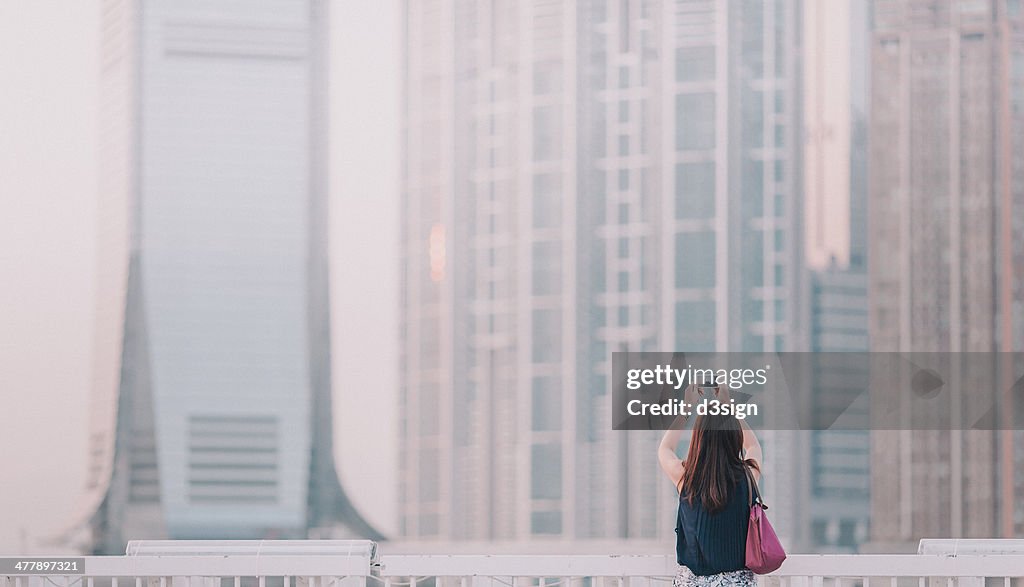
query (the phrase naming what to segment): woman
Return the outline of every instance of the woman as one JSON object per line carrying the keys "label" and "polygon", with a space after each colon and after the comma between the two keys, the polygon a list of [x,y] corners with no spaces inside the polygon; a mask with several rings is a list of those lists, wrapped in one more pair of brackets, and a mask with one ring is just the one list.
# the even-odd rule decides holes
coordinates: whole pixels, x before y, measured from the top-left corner
{"label": "woman", "polygon": [[[673,483],[679,495],[676,528],[676,556],[679,569],[672,587],[716,587],[725,586],[752,587],[755,583],[754,573],[745,567],[745,548],[750,500],[748,470],[756,483],[760,476],[761,447],[752,430],[744,423],[731,416],[713,416],[701,415],[695,420],[690,446],[684,462],[675,452],[687,417],[681,415],[666,432],[660,444],[658,455],[661,468]],[[685,393],[687,403],[694,405],[703,399],[703,391],[690,385]],[[714,388],[714,394],[718,399],[728,402],[727,391]]]}

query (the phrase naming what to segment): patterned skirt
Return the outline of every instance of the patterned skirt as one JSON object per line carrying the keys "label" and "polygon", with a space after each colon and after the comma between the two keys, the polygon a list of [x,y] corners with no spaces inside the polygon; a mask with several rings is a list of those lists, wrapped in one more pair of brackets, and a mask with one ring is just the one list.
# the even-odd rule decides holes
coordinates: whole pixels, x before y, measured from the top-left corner
{"label": "patterned skirt", "polygon": [[756,583],[755,575],[750,569],[744,569],[716,574],[699,576],[692,573],[688,567],[679,564],[677,573],[673,580],[673,587],[754,587]]}

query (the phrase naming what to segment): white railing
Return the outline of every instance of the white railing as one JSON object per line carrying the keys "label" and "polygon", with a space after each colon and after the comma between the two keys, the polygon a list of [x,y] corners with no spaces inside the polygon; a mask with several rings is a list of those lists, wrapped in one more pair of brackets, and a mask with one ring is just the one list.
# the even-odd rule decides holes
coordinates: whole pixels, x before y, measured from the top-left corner
{"label": "white railing", "polygon": [[[657,555],[425,555],[343,556],[296,554],[194,554],[82,557],[83,573],[78,575],[0,575],[0,587],[533,587],[669,587],[677,568],[673,557]],[[758,578],[760,587],[1024,587],[1024,555],[792,555],[776,573]]]}
{"label": "white railing", "polygon": [[355,561],[330,557],[231,555],[225,556],[200,555],[196,556],[100,556],[79,558],[84,564],[84,573],[79,575],[52,574],[48,575],[22,575],[0,576],[0,587],[366,587],[371,572],[368,566]]}
{"label": "white railing", "polygon": [[[364,587],[378,565],[377,544],[363,540],[278,540],[232,541],[190,540],[162,541],[132,541],[126,547],[126,556],[47,557],[46,567],[73,568],[78,574],[0,574],[0,587]],[[34,557],[0,557],[4,569],[29,567],[34,570],[40,567],[31,561]]]}
{"label": "white railing", "polygon": [[[450,555],[384,555],[377,575],[384,581],[384,587],[407,585],[414,587],[422,583],[460,587],[521,587],[558,585],[564,587],[668,587],[678,568],[672,556],[627,555],[621,556]],[[946,587],[1021,587],[1024,583],[1024,555],[792,555],[775,573],[758,578],[762,587],[780,586],[803,587]]]}

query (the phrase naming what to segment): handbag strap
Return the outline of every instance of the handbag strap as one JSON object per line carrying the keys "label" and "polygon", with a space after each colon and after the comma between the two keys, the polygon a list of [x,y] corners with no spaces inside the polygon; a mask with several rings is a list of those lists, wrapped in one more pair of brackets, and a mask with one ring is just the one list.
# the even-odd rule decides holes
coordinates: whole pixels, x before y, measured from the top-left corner
{"label": "handbag strap", "polygon": [[761,498],[757,482],[753,477],[752,471],[747,465],[743,465],[749,485],[749,504],[751,508],[756,503],[760,503],[766,510],[767,508]]}

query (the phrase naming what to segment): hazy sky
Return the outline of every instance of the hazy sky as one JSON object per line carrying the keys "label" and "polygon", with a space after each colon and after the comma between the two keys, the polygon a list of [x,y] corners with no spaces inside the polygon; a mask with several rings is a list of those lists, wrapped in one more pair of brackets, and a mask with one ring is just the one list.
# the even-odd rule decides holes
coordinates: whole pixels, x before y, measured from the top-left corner
{"label": "hazy sky", "polygon": [[[85,480],[86,401],[89,393],[94,284],[97,112],[98,0],[0,1],[0,418],[0,446],[5,459],[0,495],[0,554],[18,554],[25,544],[36,553],[47,548],[40,543],[67,523]],[[331,191],[332,319],[336,428],[335,448],[345,487],[366,516],[386,532],[395,528],[395,418],[389,413],[395,402],[398,312],[398,166],[399,16],[397,0],[336,0],[331,2]]]}

